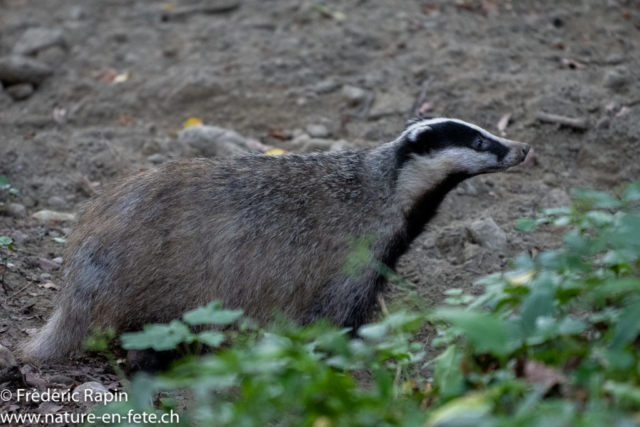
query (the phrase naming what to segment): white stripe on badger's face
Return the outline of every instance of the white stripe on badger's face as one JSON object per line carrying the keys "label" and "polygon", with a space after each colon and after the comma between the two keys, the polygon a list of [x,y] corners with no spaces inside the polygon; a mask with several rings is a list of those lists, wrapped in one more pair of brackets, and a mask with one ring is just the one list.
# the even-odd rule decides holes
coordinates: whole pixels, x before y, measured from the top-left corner
{"label": "white stripe on badger's face", "polygon": [[416,141],[419,134],[430,129],[430,125],[435,125],[440,123],[451,122],[457,123],[468,127],[477,131],[487,138],[495,140],[499,142],[509,144],[514,142],[494,135],[479,126],[458,119],[446,118],[436,118],[432,119],[427,119],[414,124],[408,127],[400,137],[407,137],[414,141]]}
{"label": "white stripe on badger's face", "polygon": [[523,144],[498,137],[475,125],[457,119],[438,118],[424,120],[409,126],[400,137],[398,141],[407,140],[418,143],[420,134],[432,132],[432,126],[442,123],[452,122],[465,126],[478,132],[483,138],[501,144],[509,150],[500,160],[494,152],[488,150],[474,149],[471,145],[447,146],[422,154],[414,153],[401,169],[398,181],[398,202],[403,210],[408,210],[420,199],[435,189],[450,176],[460,174],[471,177],[478,174],[501,171],[518,164],[523,161],[528,150]]}

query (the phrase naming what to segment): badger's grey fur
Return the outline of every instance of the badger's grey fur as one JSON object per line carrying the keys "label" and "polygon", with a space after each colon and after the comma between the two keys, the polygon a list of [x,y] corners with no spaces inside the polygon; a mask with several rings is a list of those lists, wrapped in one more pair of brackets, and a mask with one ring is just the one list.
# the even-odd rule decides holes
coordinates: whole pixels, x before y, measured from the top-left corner
{"label": "badger's grey fur", "polygon": [[166,322],[213,300],[221,300],[226,308],[243,308],[248,316],[261,320],[269,319],[275,307],[302,324],[326,317],[343,326],[357,328],[370,319],[386,281],[374,267],[364,267],[358,276],[345,273],[345,263],[352,248],[348,242],[364,236],[373,237],[372,256],[391,267],[428,222],[447,193],[464,179],[478,174],[506,169],[523,161],[529,146],[499,138],[473,125],[454,119],[425,119],[412,121],[398,139],[373,149],[275,157],[260,155],[213,160],[199,159],[170,163],[129,177],[97,197],[81,217],[68,242],[65,258],[65,286],[58,297],[58,308],[44,328],[23,349],[24,359],[39,362],[59,359],[77,348],[92,327],[132,330],[151,322]]}

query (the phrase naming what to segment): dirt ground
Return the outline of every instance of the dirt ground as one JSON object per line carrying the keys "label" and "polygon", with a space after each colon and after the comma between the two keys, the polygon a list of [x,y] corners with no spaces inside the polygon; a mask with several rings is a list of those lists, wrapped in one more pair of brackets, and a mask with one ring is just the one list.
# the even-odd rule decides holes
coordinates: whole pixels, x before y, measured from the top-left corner
{"label": "dirt ground", "polygon": [[[7,201],[25,206],[26,212],[0,215],[0,235],[12,237],[18,249],[4,278],[12,290],[0,296],[0,343],[11,350],[43,324],[51,309],[62,270],[52,260],[62,256],[64,245],[53,240],[68,236],[74,222],[42,222],[30,216],[43,209],[77,214],[85,202],[120,175],[193,154],[176,137],[184,121],[195,116],[207,124],[225,127],[272,146],[299,151],[290,137],[312,131],[307,125],[323,125],[326,131],[322,137],[367,147],[394,139],[417,108],[427,115],[462,118],[499,134],[498,122],[510,114],[504,135],[533,145],[536,160],[505,173],[479,177],[467,182],[447,198],[439,216],[400,263],[399,271],[416,285],[418,293],[436,303],[448,287],[469,287],[484,274],[500,270],[512,256],[559,245],[558,233],[551,228],[529,235],[513,230],[516,219],[533,215],[538,208],[567,204],[570,189],[584,186],[608,190],[640,176],[640,3],[634,0],[412,1],[383,0],[315,1],[295,0],[154,1],[150,0],[0,0],[0,59],[10,55],[27,29],[42,28],[62,31],[63,40],[28,55],[53,69],[26,99],[19,99],[7,84],[0,94],[0,171],[21,194]],[[20,367],[31,385],[50,384],[52,375],[61,375],[77,384],[93,380],[119,387],[102,360],[84,357],[62,366]],[[506,247],[497,250],[468,232],[474,221],[491,217],[506,235]],[[535,115],[541,112],[586,120],[584,127],[543,122]]]}

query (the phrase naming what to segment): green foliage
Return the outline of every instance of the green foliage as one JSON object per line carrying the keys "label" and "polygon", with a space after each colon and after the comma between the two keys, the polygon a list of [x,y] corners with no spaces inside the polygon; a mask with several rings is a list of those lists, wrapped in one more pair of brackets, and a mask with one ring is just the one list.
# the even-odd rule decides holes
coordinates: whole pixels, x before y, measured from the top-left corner
{"label": "green foliage", "polygon": [[[372,324],[363,326],[355,335],[321,323],[302,328],[288,324],[268,331],[252,328],[220,328],[231,323],[245,324],[240,312],[223,310],[218,302],[193,311],[168,325],[150,325],[143,332],[122,335],[125,348],[169,349],[196,342],[220,348],[204,356],[186,358],[159,376],[138,375],[131,384],[135,399],[106,409],[125,412],[129,409],[163,411],[169,404],[148,408],[154,394],[163,390],[191,390],[194,400],[182,421],[188,425],[253,426],[456,426],[635,425],[640,407],[640,238],[640,180],[614,195],[588,190],[575,191],[572,207],[542,210],[538,218],[517,221],[516,228],[529,231],[542,224],[560,226],[565,233],[561,248],[534,256],[522,255],[512,261],[510,271],[489,275],[476,282],[485,291],[469,293],[457,288],[447,290],[445,305],[422,313],[395,312]],[[359,241],[346,265],[353,274],[371,264],[366,241]],[[412,335],[428,321],[435,332],[428,349]],[[190,325],[214,324],[214,331],[193,332]]]}
{"label": "green foliage", "polygon": [[0,174],[0,201],[5,199],[5,193],[7,193],[14,196],[19,196],[20,194],[18,190],[16,188],[12,187],[6,175],[4,175]]}

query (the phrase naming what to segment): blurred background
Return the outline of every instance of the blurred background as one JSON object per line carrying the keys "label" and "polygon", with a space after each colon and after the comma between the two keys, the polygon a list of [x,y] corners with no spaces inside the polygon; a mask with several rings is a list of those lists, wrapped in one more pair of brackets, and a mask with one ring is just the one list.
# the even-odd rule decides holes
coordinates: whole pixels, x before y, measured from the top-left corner
{"label": "blurred background", "polygon": [[0,173],[19,194],[5,197],[0,218],[0,235],[10,236],[22,251],[14,256],[6,280],[21,296],[1,305],[0,318],[5,318],[0,343],[11,348],[48,316],[57,285],[64,240],[71,230],[70,221],[88,199],[127,173],[184,157],[232,155],[245,152],[304,152],[372,146],[396,138],[407,119],[417,114],[454,117],[475,123],[494,133],[531,144],[535,148],[525,164],[506,173],[474,178],[449,195],[437,220],[400,262],[400,272],[415,284],[418,294],[438,302],[448,287],[469,287],[480,275],[503,268],[507,257],[557,245],[559,238],[552,230],[527,235],[514,231],[514,221],[543,207],[568,205],[570,189],[585,186],[608,190],[637,177],[640,169],[640,52],[640,3],[632,0],[509,0],[400,1],[396,0],[304,1],[224,0],[175,1],[129,0],[0,0]]}

